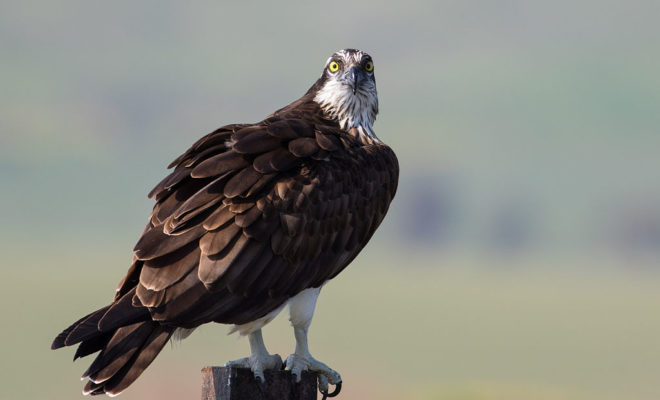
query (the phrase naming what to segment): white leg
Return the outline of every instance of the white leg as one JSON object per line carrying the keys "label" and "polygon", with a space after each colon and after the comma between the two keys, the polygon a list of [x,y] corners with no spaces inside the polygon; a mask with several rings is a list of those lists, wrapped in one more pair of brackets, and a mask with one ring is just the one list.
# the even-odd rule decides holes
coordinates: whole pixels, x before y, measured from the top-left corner
{"label": "white leg", "polygon": [[227,362],[225,366],[229,367],[250,368],[252,371],[255,377],[261,379],[261,383],[265,381],[263,370],[272,369],[281,369],[282,363],[281,357],[276,354],[270,355],[265,346],[262,335],[261,328],[253,332],[248,334],[248,338],[251,350],[251,356],[233,361]]}
{"label": "white leg", "polygon": [[289,301],[290,309],[290,319],[293,326],[296,342],[295,351],[285,361],[286,368],[290,370],[295,378],[296,382],[300,381],[302,371],[309,370],[317,373],[319,377],[319,389],[323,392],[327,393],[329,383],[336,385],[341,384],[341,376],[325,364],[313,358],[309,352],[308,341],[308,331],[310,327],[317,298],[320,291],[320,287],[315,289],[307,289],[296,296]]}

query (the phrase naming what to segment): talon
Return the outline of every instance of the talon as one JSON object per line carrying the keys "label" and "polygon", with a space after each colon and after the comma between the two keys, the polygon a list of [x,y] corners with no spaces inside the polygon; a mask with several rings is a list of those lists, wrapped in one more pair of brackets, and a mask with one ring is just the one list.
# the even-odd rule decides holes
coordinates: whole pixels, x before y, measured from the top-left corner
{"label": "talon", "polygon": [[224,367],[248,368],[250,368],[249,361],[248,357],[235,360],[226,362]]}
{"label": "talon", "polygon": [[266,393],[264,381],[260,376],[255,376],[255,380],[257,384],[259,390],[263,398],[264,396],[265,398],[265,393]]}
{"label": "talon", "polygon": [[326,400],[326,398],[338,396],[340,392],[342,387],[342,381],[339,381],[336,385],[334,390],[332,393],[328,393],[327,391],[320,390],[320,392],[323,396],[322,395],[322,400]]}
{"label": "talon", "polygon": [[298,389],[297,384],[298,376],[294,373],[292,372],[291,388],[292,398],[296,398],[296,394],[298,393]]}
{"label": "talon", "polygon": [[[301,382],[301,374],[299,373],[293,373],[292,371],[292,375],[294,379],[294,382],[297,383]],[[302,372],[301,370],[300,372]]]}

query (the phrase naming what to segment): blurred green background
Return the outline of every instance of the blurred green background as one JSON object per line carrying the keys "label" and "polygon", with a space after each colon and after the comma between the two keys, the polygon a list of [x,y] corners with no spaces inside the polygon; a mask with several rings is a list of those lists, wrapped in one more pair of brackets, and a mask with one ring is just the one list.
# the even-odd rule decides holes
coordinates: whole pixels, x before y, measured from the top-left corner
{"label": "blurred green background", "polygon": [[[80,1],[0,1],[0,266],[1,361],[2,399],[77,399],[83,385],[76,378],[86,369],[89,359],[71,363],[73,349],[50,352],[50,341],[63,328],[83,314],[107,304],[129,263],[132,249],[153,203],[145,195],[166,174],[165,166],[200,136],[226,123],[255,121],[302,95],[318,76],[329,54],[350,46],[368,51],[375,61],[381,108],[375,131],[398,152],[402,172],[399,192],[381,229],[353,265],[324,288],[311,331],[311,353],[341,372],[345,382],[341,399],[517,400],[522,399],[660,399],[660,30],[658,1],[510,1],[266,2]],[[165,350],[122,399],[199,399],[200,368],[247,355],[247,340],[226,336],[226,326],[203,326],[185,341]],[[292,333],[284,314],[264,330],[269,349],[285,356],[294,350]]]}

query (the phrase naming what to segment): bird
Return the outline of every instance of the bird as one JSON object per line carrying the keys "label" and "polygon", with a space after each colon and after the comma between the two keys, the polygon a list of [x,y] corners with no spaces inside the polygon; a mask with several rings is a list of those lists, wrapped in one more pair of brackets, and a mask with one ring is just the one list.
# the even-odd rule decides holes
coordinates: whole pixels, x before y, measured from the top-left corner
{"label": "bird", "polygon": [[[295,382],[299,382],[303,371],[316,372],[319,390],[327,396],[329,384],[336,386],[333,395],[341,389],[341,374],[311,356],[307,336],[321,288],[354,260],[381,224],[396,193],[399,171],[396,153],[376,136],[373,126],[379,110],[373,59],[367,52],[345,48],[329,56],[318,79],[303,96],[256,123],[228,124],[202,137],[167,167],[173,170],[147,195],[156,202],[133,252],[132,263],[116,289],[112,303],[77,320],[54,339],[51,349],[78,345],[73,360],[99,352],[81,378],[86,380],[83,395],[118,395],[134,382],[171,339],[183,339],[200,325],[213,322],[230,325],[232,331],[248,337],[251,355],[225,364],[231,367],[249,368],[262,388],[265,369],[289,369]],[[295,339],[295,351],[283,361],[279,355],[268,353],[261,330],[288,305]]]}

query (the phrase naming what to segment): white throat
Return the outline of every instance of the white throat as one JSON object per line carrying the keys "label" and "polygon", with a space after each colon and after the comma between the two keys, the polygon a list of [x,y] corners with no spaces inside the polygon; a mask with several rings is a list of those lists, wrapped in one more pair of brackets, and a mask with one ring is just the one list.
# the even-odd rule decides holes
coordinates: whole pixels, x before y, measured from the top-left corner
{"label": "white throat", "polygon": [[329,118],[337,120],[341,129],[347,131],[365,143],[381,142],[374,133],[373,127],[378,109],[378,102],[377,95],[375,91],[360,89],[354,94],[351,87],[332,79],[327,81],[323,87],[319,90],[314,99],[320,106],[323,111]]}

